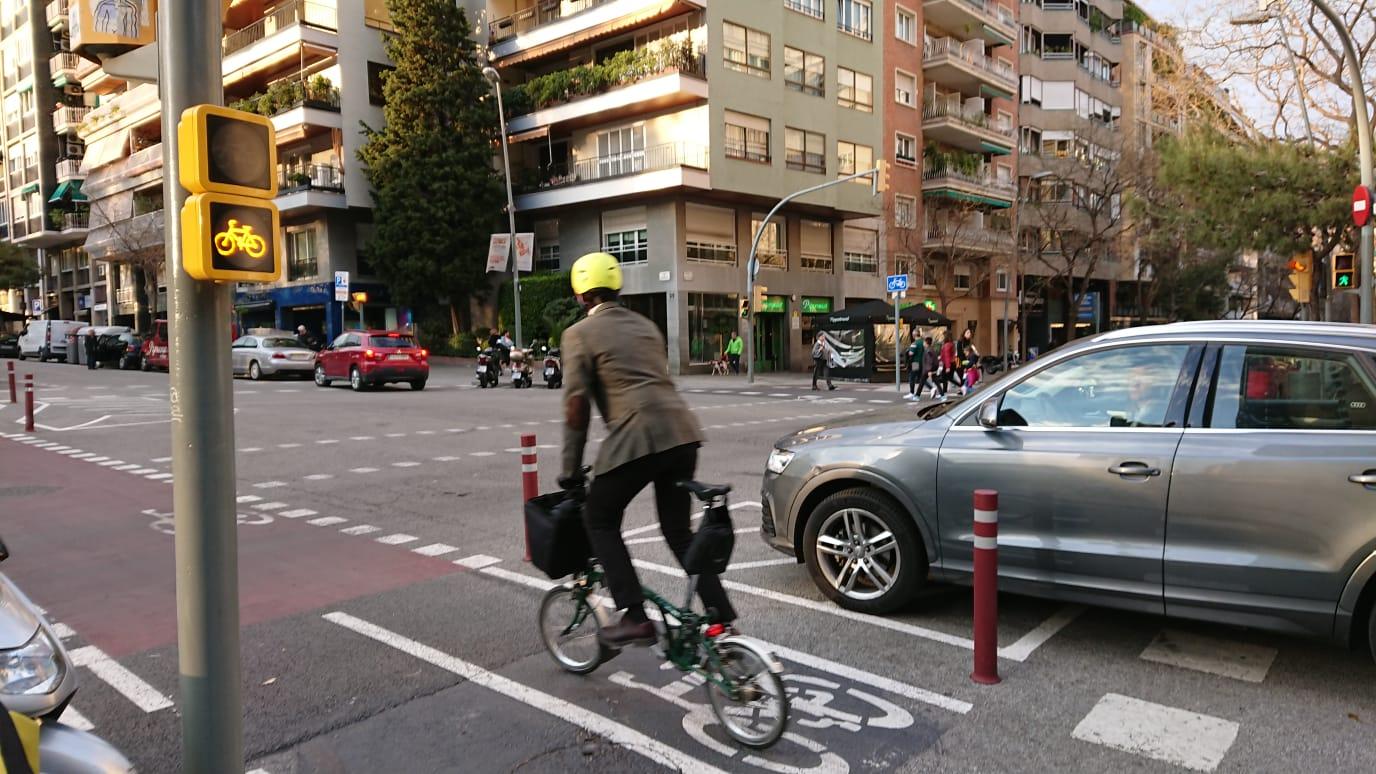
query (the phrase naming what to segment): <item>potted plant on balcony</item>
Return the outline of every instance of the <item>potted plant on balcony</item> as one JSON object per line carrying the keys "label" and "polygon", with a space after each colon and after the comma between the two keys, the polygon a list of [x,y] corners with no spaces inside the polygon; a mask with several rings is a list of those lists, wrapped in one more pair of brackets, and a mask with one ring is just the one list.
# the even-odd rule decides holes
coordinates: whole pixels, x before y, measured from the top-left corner
{"label": "potted plant on balcony", "polygon": [[308,101],[329,105],[334,103],[335,90],[331,81],[323,75],[318,74],[311,78],[306,87],[306,97]]}
{"label": "potted plant on balcony", "polygon": [[48,213],[48,217],[53,229],[59,231],[63,230],[66,220],[66,212],[59,209],[50,209]]}
{"label": "potted plant on balcony", "polygon": [[299,169],[293,171],[288,174],[288,179],[294,188],[309,188],[312,182],[311,177],[303,170]]}

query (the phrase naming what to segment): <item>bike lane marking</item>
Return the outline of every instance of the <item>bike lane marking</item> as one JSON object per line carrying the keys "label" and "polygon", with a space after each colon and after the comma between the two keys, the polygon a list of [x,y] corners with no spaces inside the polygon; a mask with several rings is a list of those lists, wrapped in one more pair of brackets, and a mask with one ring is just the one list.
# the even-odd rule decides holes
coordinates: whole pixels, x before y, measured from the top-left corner
{"label": "bike lane marking", "polygon": [[343,612],[332,612],[322,616],[325,620],[404,653],[550,715],[556,719],[571,723],[658,763],[683,771],[700,772],[704,774],[725,774],[725,772],[639,731],[562,699],[502,676],[439,650]]}
{"label": "bike lane marking", "polygon": [[123,696],[146,713],[150,713],[174,706],[172,700],[162,694],[146,682],[94,645],[87,645],[68,652],[72,663],[76,666],[85,667]]}

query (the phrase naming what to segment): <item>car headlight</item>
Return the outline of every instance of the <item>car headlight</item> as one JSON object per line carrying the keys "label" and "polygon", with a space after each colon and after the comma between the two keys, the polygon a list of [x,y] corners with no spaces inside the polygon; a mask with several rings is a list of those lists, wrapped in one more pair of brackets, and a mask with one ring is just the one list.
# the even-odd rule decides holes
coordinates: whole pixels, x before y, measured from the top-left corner
{"label": "car headlight", "polygon": [[767,462],[767,468],[768,472],[776,474],[781,474],[794,457],[795,453],[791,451],[777,448],[772,450]]}
{"label": "car headlight", "polygon": [[45,630],[41,628],[26,644],[16,649],[0,651],[0,694],[21,695],[39,695],[47,693],[57,686],[63,676],[63,663],[58,649],[48,636]]}

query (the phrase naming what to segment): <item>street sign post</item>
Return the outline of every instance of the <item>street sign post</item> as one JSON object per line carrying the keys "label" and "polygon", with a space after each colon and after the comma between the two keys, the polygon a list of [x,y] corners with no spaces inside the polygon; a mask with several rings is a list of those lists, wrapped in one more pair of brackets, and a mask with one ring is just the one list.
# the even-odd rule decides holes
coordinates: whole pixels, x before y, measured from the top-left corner
{"label": "street sign post", "polygon": [[897,392],[902,396],[901,372],[902,368],[901,355],[901,337],[900,300],[905,297],[909,287],[909,277],[906,273],[886,276],[887,291],[893,299],[894,305],[895,367],[895,383]]}
{"label": "street sign post", "polygon": [[[349,285],[350,278],[348,271],[336,271],[334,274],[334,300],[340,305],[340,314],[341,330],[345,329],[345,305],[350,300]],[[322,342],[322,347],[326,342]]]}
{"label": "street sign post", "polygon": [[909,278],[907,274],[899,274],[897,275],[888,275],[886,279],[887,285],[887,292],[891,294],[909,290]]}

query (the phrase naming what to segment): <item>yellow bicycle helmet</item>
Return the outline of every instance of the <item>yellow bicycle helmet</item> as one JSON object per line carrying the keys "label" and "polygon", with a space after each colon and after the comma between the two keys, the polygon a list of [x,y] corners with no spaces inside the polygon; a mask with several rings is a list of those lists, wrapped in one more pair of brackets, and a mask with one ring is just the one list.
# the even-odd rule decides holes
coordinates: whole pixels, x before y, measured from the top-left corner
{"label": "yellow bicycle helmet", "polygon": [[593,252],[582,256],[574,264],[571,271],[571,285],[574,293],[580,295],[596,288],[603,288],[618,291],[622,288],[622,274],[618,260],[613,256],[605,252]]}

